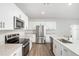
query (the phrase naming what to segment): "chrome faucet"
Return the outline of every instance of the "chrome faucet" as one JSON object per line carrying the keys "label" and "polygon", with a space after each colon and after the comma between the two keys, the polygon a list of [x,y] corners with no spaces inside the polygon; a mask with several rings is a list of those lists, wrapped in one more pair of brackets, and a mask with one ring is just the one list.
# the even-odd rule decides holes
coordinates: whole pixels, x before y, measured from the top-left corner
{"label": "chrome faucet", "polygon": [[68,40],[71,40],[69,38],[73,37],[72,36],[71,34],[69,37],[68,35]]}
{"label": "chrome faucet", "polygon": [[70,37],[68,35],[68,41]]}

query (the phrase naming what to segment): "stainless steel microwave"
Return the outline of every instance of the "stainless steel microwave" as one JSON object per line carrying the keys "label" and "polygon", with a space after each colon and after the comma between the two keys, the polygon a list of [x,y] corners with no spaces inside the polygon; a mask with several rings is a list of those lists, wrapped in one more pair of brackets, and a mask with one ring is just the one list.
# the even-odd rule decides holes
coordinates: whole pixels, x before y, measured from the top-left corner
{"label": "stainless steel microwave", "polygon": [[24,21],[21,19],[15,16],[14,17],[14,29],[19,29],[24,28]]}

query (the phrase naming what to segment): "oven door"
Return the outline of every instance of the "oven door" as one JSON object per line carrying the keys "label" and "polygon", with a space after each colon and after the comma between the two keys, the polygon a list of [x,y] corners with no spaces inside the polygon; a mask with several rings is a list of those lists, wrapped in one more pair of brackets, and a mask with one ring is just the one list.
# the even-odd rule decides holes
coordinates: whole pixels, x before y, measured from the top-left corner
{"label": "oven door", "polygon": [[23,56],[27,56],[27,55],[29,52],[29,42],[27,42],[27,43],[23,45],[22,54]]}

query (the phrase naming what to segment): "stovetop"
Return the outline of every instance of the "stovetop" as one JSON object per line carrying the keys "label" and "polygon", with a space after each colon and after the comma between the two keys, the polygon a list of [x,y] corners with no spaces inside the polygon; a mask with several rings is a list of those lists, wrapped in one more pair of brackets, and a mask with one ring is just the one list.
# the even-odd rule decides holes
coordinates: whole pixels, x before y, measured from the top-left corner
{"label": "stovetop", "polygon": [[24,44],[30,41],[28,40],[30,39],[23,38],[19,38],[19,42],[20,44]]}
{"label": "stovetop", "polygon": [[8,35],[5,35],[5,43],[9,43],[12,44],[10,43],[15,44],[24,44],[30,41],[28,40],[30,39],[24,38],[19,38],[19,34],[12,34]]}

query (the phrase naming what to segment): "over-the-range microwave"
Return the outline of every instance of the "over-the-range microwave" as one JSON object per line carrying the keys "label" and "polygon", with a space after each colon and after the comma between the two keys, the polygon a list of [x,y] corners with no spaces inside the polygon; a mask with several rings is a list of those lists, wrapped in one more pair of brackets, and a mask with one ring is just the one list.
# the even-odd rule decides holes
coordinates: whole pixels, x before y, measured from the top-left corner
{"label": "over-the-range microwave", "polygon": [[24,21],[19,18],[15,16],[14,17],[14,29],[19,29],[24,28]]}

